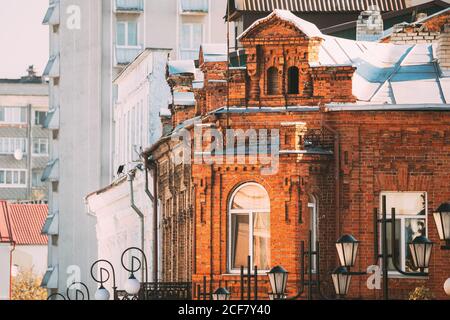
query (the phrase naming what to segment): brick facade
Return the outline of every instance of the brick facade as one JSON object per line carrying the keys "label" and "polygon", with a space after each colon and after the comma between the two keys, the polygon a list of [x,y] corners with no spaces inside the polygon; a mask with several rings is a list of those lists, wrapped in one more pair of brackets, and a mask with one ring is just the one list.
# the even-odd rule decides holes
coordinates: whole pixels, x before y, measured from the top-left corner
{"label": "brick facade", "polygon": [[[158,190],[162,211],[163,239],[163,281],[189,281],[200,284],[204,276],[214,279],[215,286],[225,283],[237,299],[239,276],[230,272],[228,262],[229,240],[229,207],[231,195],[236,188],[248,182],[255,182],[266,190],[270,199],[270,266],[281,265],[289,272],[289,293],[296,293],[300,272],[299,261],[300,243],[308,239],[311,222],[308,204],[313,196],[318,202],[318,240],[320,244],[320,272],[325,281],[325,292],[333,294],[328,273],[338,265],[335,247],[335,240],[344,233],[351,233],[361,242],[356,269],[364,270],[374,263],[374,236],[373,211],[380,206],[380,191],[427,191],[429,212],[427,227],[430,239],[436,243],[432,256],[429,279],[417,280],[403,278],[390,280],[392,298],[406,298],[411,290],[423,284],[430,288],[437,298],[444,298],[443,283],[450,275],[448,263],[450,252],[440,250],[436,229],[431,213],[441,202],[450,200],[448,177],[450,170],[450,111],[332,111],[324,105],[330,102],[352,103],[356,101],[352,93],[353,66],[316,66],[321,38],[309,38],[295,25],[276,16],[251,30],[241,40],[247,52],[247,68],[230,69],[230,87],[226,85],[227,71],[226,62],[199,62],[205,77],[203,89],[193,89],[196,99],[195,112],[181,108],[171,108],[175,126],[193,115],[201,116],[201,126],[184,122],[184,127],[194,136],[195,129],[205,130],[212,126],[223,132],[229,126],[234,129],[278,129],[280,133],[280,154],[278,171],[271,175],[261,175],[261,169],[267,166],[262,155],[256,161],[247,155],[245,164],[227,164],[219,162],[220,154],[212,157],[218,161],[212,163],[176,164],[173,155],[179,153],[178,144],[169,137],[164,138],[148,152],[158,164],[159,179]],[[381,290],[368,290],[366,286],[367,277],[353,277],[350,292],[351,298],[381,299]],[[292,86],[288,78],[290,66],[299,69],[298,92],[291,94],[287,92]],[[271,83],[278,91],[268,95],[269,68],[277,68]],[[267,297],[267,277],[264,272],[261,277],[260,297]],[[307,148],[307,142],[314,137],[320,137],[316,149]],[[228,95],[232,108],[226,109]],[[288,106],[304,106],[295,109],[283,108]],[[245,107],[265,107],[258,110]]]}

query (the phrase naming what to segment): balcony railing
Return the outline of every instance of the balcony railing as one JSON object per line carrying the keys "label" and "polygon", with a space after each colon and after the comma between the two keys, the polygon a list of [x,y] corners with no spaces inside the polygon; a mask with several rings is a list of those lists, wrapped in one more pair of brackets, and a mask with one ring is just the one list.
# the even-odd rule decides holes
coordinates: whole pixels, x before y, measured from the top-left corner
{"label": "balcony railing", "polygon": [[144,11],[144,0],[115,0],[116,2],[116,12],[134,12],[139,13]]}
{"label": "balcony railing", "polygon": [[208,13],[208,0],[180,0],[181,4],[181,9],[182,13],[188,13],[186,14],[193,13]]}
{"label": "balcony railing", "polygon": [[141,53],[142,49],[142,47],[124,47],[116,46],[115,53],[115,64],[118,65],[126,65],[134,61],[135,58]]}

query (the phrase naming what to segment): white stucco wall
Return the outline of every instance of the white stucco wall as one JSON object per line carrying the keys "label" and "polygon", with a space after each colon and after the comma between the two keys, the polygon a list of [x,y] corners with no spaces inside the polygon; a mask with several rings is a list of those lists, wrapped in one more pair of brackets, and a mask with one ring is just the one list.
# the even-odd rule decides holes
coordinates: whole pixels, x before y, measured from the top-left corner
{"label": "white stucco wall", "polygon": [[0,243],[0,300],[9,300],[10,286],[10,250],[13,248],[8,244]]}

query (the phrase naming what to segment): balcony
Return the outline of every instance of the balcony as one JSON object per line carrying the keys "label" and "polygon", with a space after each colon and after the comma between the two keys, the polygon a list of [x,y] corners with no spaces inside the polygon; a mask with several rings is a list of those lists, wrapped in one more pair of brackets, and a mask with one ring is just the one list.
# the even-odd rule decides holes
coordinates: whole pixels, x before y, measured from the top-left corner
{"label": "balcony", "polygon": [[181,4],[181,14],[187,14],[191,15],[200,14],[207,14],[208,12],[208,0],[180,0]]}
{"label": "balcony", "polygon": [[130,13],[142,13],[144,10],[144,0],[115,0],[115,12]]}
{"label": "balcony", "polygon": [[115,51],[115,65],[118,66],[127,65],[132,62],[133,62],[136,57],[142,52],[142,48],[141,46],[135,47],[130,47],[116,46]]}

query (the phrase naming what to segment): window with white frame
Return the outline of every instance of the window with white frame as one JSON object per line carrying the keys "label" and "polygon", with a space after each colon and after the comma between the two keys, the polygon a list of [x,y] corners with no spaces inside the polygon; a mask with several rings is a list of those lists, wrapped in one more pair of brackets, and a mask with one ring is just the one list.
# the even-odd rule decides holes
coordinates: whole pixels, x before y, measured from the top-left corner
{"label": "window with white frame", "polygon": [[117,29],[116,36],[117,46],[126,47],[134,47],[138,46],[138,25],[136,21],[118,21],[117,24]]}
{"label": "window with white frame", "polygon": [[21,107],[0,107],[0,123],[2,123],[23,124],[27,122],[27,108]]}
{"label": "window with white frame", "polygon": [[251,266],[257,266],[261,271],[270,269],[271,258],[270,254],[270,199],[267,192],[261,185],[254,183],[248,183],[241,186],[235,191],[230,199],[229,210],[229,272],[235,272],[241,269],[239,267],[247,265],[247,257],[251,256]]}
{"label": "window with white frame", "polygon": [[34,114],[34,124],[37,125],[43,126],[45,123],[46,118],[47,116],[47,112],[41,111],[35,111]]}
{"label": "window with white frame", "polygon": [[9,154],[7,155],[13,154],[18,150],[23,151],[21,152],[26,153],[27,138],[18,138],[4,137],[0,137],[0,154]]}
{"label": "window with white frame", "polygon": [[[404,271],[409,272],[418,271],[414,266],[408,244],[417,237],[422,235],[427,236],[427,196],[426,192],[382,192],[380,198],[380,208],[382,208],[383,197],[386,197],[386,209],[387,219],[391,218],[392,207],[395,208],[395,236],[393,237],[391,230],[392,225],[388,222],[388,229],[387,233],[388,239],[388,254],[392,254],[392,241],[395,241],[396,252],[393,256],[397,265]],[[396,271],[390,258],[389,265],[389,270]]]}
{"label": "window with white frame", "polygon": [[203,24],[199,23],[183,23],[181,27],[181,40],[180,38],[181,59],[198,59],[198,55],[200,47],[203,41]]}
{"label": "window with white frame", "polygon": [[[311,243],[312,251],[316,251],[317,247],[318,235],[318,210],[316,197],[312,195],[309,196],[309,201],[308,205],[310,221],[311,239]],[[312,271],[316,273],[316,261],[314,256],[312,263]],[[306,251],[309,248],[305,248]]]}
{"label": "window with white frame", "polygon": [[3,187],[26,187],[26,175],[27,171],[26,170],[16,169],[0,169],[0,188]]}
{"label": "window with white frame", "polygon": [[48,139],[42,138],[34,138],[33,141],[33,154],[36,155],[48,155]]}
{"label": "window with white frame", "polygon": [[43,173],[43,171],[41,170],[33,170],[32,173],[32,187],[38,188],[41,187],[45,186],[45,182],[42,182],[41,180]]}

